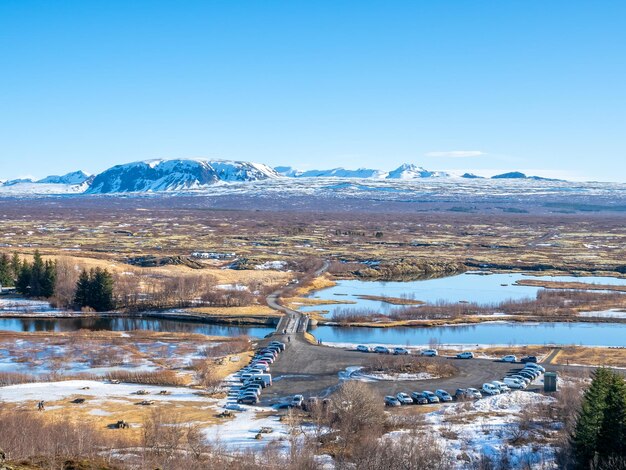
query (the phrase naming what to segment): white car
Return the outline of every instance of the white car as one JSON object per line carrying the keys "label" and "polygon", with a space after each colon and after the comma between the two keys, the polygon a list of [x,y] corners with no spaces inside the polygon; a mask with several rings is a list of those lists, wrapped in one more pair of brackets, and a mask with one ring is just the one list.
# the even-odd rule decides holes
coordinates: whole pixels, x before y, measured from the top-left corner
{"label": "white car", "polygon": [[512,377],[505,377],[503,380],[507,387],[511,389],[525,389],[527,386],[526,382],[520,379],[519,379]]}
{"label": "white car", "polygon": [[290,403],[290,407],[296,407],[300,408],[302,406],[304,399],[305,398],[301,395],[295,395],[292,399]]}
{"label": "white car", "polygon": [[364,345],[358,345],[356,348],[357,351],[362,352],[370,352],[370,348],[368,346]]}
{"label": "white car", "polygon": [[421,356],[428,356],[433,357],[438,356],[438,351],[435,349],[424,349],[426,350],[422,350],[420,353]]}
{"label": "white car", "polygon": [[495,380],[497,381],[492,381],[491,383],[500,390],[501,393],[504,393],[510,391],[510,388],[503,382],[499,381]]}
{"label": "white car", "polygon": [[390,350],[386,347],[382,346],[377,346],[374,348],[374,352],[384,354],[390,354]]}
{"label": "white car", "polygon": [[396,395],[397,400],[403,405],[413,404],[413,400],[407,393],[401,392]]}
{"label": "white car", "polygon": [[517,357],[514,355],[506,355],[500,360],[503,362],[513,363],[517,362]]}
{"label": "white car", "polygon": [[409,351],[405,348],[399,347],[395,347],[393,351],[393,354],[396,355],[409,355]]}
{"label": "white car", "polygon": [[499,388],[490,383],[484,383],[481,390],[483,394],[490,395],[497,395],[501,393]]}
{"label": "white car", "polygon": [[473,352],[467,351],[457,354],[456,357],[459,359],[470,359],[474,358],[474,356]]}

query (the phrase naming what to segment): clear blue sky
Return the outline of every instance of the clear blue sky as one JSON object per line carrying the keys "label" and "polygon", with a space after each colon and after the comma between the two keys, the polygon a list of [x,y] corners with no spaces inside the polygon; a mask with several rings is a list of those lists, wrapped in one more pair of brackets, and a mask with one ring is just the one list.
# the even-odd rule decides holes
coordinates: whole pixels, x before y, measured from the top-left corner
{"label": "clear blue sky", "polygon": [[501,170],[525,170],[537,174],[626,182],[626,1],[567,0],[421,1],[314,0],[196,1],[68,1],[0,0],[0,179],[63,173],[80,168],[95,173],[115,164],[158,157],[210,157],[258,161],[274,165],[288,164],[305,169],[340,166],[390,169],[406,161],[433,169],[469,169],[485,173]]}

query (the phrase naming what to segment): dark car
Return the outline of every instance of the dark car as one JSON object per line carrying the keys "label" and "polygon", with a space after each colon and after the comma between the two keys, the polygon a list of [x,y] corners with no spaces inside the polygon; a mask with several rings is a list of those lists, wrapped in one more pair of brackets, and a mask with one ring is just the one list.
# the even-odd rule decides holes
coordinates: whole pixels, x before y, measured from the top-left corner
{"label": "dark car", "polygon": [[417,404],[428,404],[429,402],[427,398],[420,392],[411,392],[411,397],[414,403]]}
{"label": "dark car", "polygon": [[526,357],[522,357],[520,360],[521,363],[537,363],[537,357],[535,356],[524,356]]}

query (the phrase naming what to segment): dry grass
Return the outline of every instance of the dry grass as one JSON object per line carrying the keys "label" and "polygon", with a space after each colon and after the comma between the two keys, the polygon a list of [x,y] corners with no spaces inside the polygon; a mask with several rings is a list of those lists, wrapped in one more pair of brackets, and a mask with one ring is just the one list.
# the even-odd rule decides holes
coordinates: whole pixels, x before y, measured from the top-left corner
{"label": "dry grass", "polygon": [[565,347],[561,349],[557,356],[553,359],[552,363],[557,364],[574,364],[599,366],[626,367],[626,348],[619,349],[615,348],[569,347]]}

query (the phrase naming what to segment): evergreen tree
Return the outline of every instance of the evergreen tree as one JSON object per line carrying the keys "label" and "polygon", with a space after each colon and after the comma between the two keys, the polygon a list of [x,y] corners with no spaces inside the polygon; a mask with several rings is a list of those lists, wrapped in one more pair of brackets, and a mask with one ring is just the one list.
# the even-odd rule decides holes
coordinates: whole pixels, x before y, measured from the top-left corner
{"label": "evergreen tree", "polygon": [[597,449],[600,462],[608,462],[610,458],[626,457],[626,381],[616,373],[612,373],[608,387],[604,416],[599,434],[598,445]]}
{"label": "evergreen tree", "polygon": [[573,446],[576,462],[576,467],[581,469],[602,468],[603,462],[608,462],[610,458],[624,457],[626,420],[626,385],[622,377],[606,368],[598,368],[590,386],[585,393],[573,437]]}
{"label": "evergreen tree", "polygon": [[12,276],[14,280],[18,280],[17,279],[21,271],[22,265],[22,263],[18,254],[18,253],[14,252],[12,256],[10,264],[11,264],[11,268]]}
{"label": "evergreen tree", "polygon": [[113,294],[113,278],[109,272],[98,267],[94,271],[92,279],[92,307],[97,311],[108,311],[114,309]]}
{"label": "evergreen tree", "polygon": [[86,269],[83,269],[80,274],[79,278],[77,282],[75,295],[74,298],[74,302],[77,308],[81,309],[80,308],[88,306],[89,302],[90,278],[89,274]]}
{"label": "evergreen tree", "polygon": [[41,280],[41,296],[48,298],[53,296],[56,282],[56,262],[51,260],[47,260],[44,264],[44,268]]}
{"label": "evergreen tree", "polygon": [[14,277],[12,272],[11,263],[10,259],[8,255],[3,253],[0,257],[0,285],[5,287],[14,285]]}
{"label": "evergreen tree", "polygon": [[30,264],[26,262],[20,264],[20,268],[15,285],[17,292],[26,296],[30,295],[30,285],[32,274],[32,270]]}
{"label": "evergreen tree", "polygon": [[609,369],[603,368],[599,368],[595,373],[594,377],[590,386],[585,393],[573,437],[573,445],[578,469],[587,469],[594,458],[597,450],[600,430],[602,426],[606,404],[606,398],[610,381],[610,373]]}
{"label": "evergreen tree", "polygon": [[89,271],[83,270],[81,273],[77,284],[75,296],[75,304],[78,308],[89,307],[97,311],[108,311],[114,309],[113,291],[114,283],[112,275],[106,270],[98,267]]}
{"label": "evergreen tree", "polygon": [[42,297],[43,284],[44,272],[45,268],[43,260],[38,250],[36,250],[34,254],[33,261],[31,268],[31,275],[30,282],[29,295],[33,297]]}

